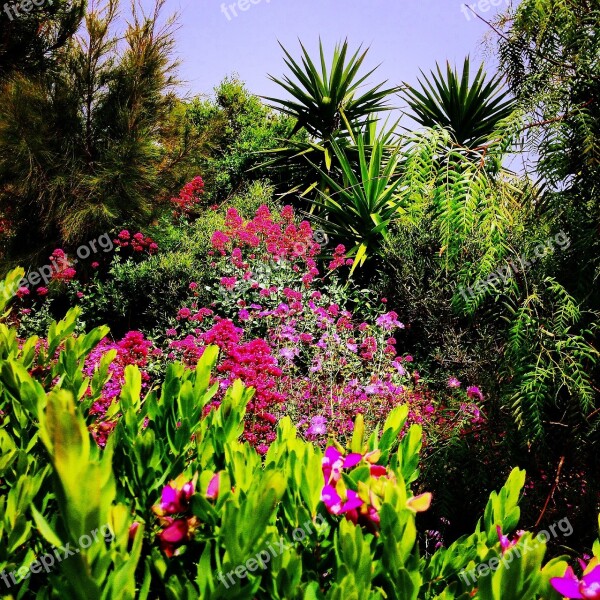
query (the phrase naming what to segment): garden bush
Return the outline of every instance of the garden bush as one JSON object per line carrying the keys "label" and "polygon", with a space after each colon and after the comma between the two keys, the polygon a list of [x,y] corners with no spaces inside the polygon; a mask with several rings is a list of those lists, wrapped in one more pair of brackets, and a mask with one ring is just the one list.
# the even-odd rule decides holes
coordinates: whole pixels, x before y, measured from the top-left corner
{"label": "garden bush", "polygon": [[[211,406],[219,388],[211,374],[218,360],[218,347],[208,345],[194,370],[178,362],[170,363],[161,387],[143,392],[143,377],[137,365],[125,366],[124,383],[109,411],[122,415],[102,451],[90,435],[89,407],[101,397],[116,352],[108,351],[90,377],[85,373],[85,361],[108,330],[100,327],[80,336],[73,333],[78,313],[72,309],[64,320],[53,324],[46,339],[18,340],[15,328],[0,324],[0,408],[3,421],[0,450],[0,485],[4,499],[0,504],[0,565],[6,593],[48,598],[58,595],[71,598],[389,598],[507,598],[561,598],[550,586],[573,585],[563,557],[544,562],[545,536],[521,532],[510,538],[517,526],[524,473],[515,469],[501,491],[493,494],[474,533],[432,553],[422,554],[417,514],[427,510],[432,496],[417,485],[423,432],[420,424],[407,425],[409,406],[396,406],[380,428],[367,437],[358,421],[348,445],[330,443],[325,450],[300,438],[289,417],[280,421],[275,438],[264,457],[241,439],[244,415],[254,392],[238,381],[230,387],[217,408]],[[499,569],[497,565],[510,556],[510,565]],[[600,553],[599,541],[591,565]]]}

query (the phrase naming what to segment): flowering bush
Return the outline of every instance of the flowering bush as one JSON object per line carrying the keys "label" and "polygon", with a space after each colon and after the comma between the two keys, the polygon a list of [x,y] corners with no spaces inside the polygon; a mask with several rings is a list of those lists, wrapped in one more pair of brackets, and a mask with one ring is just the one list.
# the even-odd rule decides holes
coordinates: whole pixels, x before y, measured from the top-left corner
{"label": "flowering bush", "polygon": [[184,186],[180,191],[178,196],[171,199],[171,202],[174,207],[174,216],[188,215],[199,202],[202,194],[204,194],[204,182],[202,178],[198,176],[193,179]]}
{"label": "flowering bush", "polygon": [[140,232],[132,234],[126,229],[120,232],[113,242],[116,247],[123,249],[130,249],[132,253],[144,253],[153,254],[158,251],[158,246],[151,237],[147,236]]}
{"label": "flowering bush", "polygon": [[[101,397],[112,377],[110,367],[119,350],[112,347],[89,378],[86,365],[107,332],[104,328],[74,337],[76,310],[51,327],[47,339],[17,340],[15,331],[0,322],[0,452],[0,494],[8,500],[0,504],[0,590],[19,597],[43,597],[130,599],[141,597],[278,599],[374,597],[500,600],[560,600],[559,591],[573,598],[595,598],[600,540],[582,578],[578,579],[562,557],[545,562],[546,541],[525,531],[514,537],[525,473],[515,468],[502,490],[493,493],[474,533],[424,556],[416,516],[428,508],[432,496],[417,485],[423,430],[417,423],[407,427],[408,405],[394,407],[379,430],[368,435],[359,417],[348,445],[329,445],[324,452],[315,444],[301,440],[289,417],[281,419],[273,442],[264,457],[242,440],[244,416],[252,395],[239,381],[229,386],[217,408],[211,408],[217,389],[212,383],[218,358],[218,347],[206,346],[194,370],[176,362],[168,365],[161,391],[144,390],[139,366],[127,364],[121,389],[109,410],[122,414],[103,451],[88,434],[87,411]],[[461,577],[464,570],[473,572],[493,561],[500,567],[478,578]],[[140,336],[129,336],[128,343],[141,358],[149,348]],[[61,561],[53,560],[51,577],[39,567],[60,551]],[[110,532],[110,538],[92,535],[100,529]]]}
{"label": "flowering bush", "polygon": [[180,358],[192,368],[207,344],[216,343],[223,352],[223,362],[218,367],[222,391],[237,377],[256,390],[255,401],[250,405],[245,438],[263,452],[274,438],[276,421],[283,415],[290,415],[308,438],[324,445],[329,434],[334,433],[343,441],[351,434],[356,414],[365,414],[367,431],[373,431],[399,403],[409,403],[409,422],[438,427],[476,425],[483,423],[482,413],[474,402],[483,400],[482,395],[468,394],[442,410],[420,380],[410,355],[400,356],[396,348],[404,325],[394,311],[386,311],[383,303],[364,320],[358,320],[346,306],[348,294],[337,275],[339,270],[352,264],[346,260],[343,246],[336,247],[326,276],[322,276],[317,266],[317,258],[322,249],[309,222],[295,223],[292,207],[284,207],[280,215],[275,215],[265,206],[261,206],[252,220],[245,221],[235,209],[228,209],[224,229],[214,232],[212,239],[211,266],[214,270],[213,303],[208,307],[199,306],[197,284],[190,282],[188,300],[178,312],[166,334],[165,355],[171,359]]}

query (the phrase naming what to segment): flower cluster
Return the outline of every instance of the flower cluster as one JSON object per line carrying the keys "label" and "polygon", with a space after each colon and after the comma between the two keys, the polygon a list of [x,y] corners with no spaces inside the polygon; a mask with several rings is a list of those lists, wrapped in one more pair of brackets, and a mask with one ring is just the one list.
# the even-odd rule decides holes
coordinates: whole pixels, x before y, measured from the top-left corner
{"label": "flower cluster", "polygon": [[200,202],[200,198],[204,191],[204,182],[201,177],[197,176],[185,185],[180,191],[178,196],[171,198],[171,202],[174,206],[174,216],[186,215],[190,213],[196,205]]}
{"label": "flower cluster", "polygon": [[[302,273],[302,281],[307,287],[319,273],[315,258],[320,253],[320,246],[314,240],[313,230],[307,220],[297,225],[294,222],[294,210],[288,206],[284,207],[278,219],[272,214],[267,206],[263,205],[258,209],[255,217],[246,223],[235,208],[231,208],[227,211],[224,231],[216,231],[211,240],[214,250],[223,257],[229,256],[232,268],[238,272],[242,280],[256,279],[257,274],[250,269],[250,263],[256,264],[273,262],[280,265],[285,262],[294,273]],[[266,288],[255,281],[258,287]]]}
{"label": "flower cluster", "polygon": [[282,372],[266,341],[261,339],[254,339],[246,342],[242,340],[243,329],[236,327],[231,320],[216,317],[213,326],[203,333],[198,329],[194,335],[189,335],[180,340],[172,340],[169,345],[169,357],[182,359],[189,367],[194,367],[207,345],[217,345],[221,351],[217,371],[220,390],[216,400],[219,400],[227,388],[237,379],[241,380],[246,386],[254,388],[255,394],[248,406],[248,419],[243,437],[263,453],[268,449],[267,445],[275,439],[275,430],[276,418],[273,413],[276,406],[284,401],[285,397],[278,389],[277,379],[281,377]]}
{"label": "flower cluster", "polygon": [[64,250],[60,249],[55,249],[49,257],[53,270],[52,275],[52,280],[66,282],[73,280],[76,275],[76,271]]}
{"label": "flower cluster", "polygon": [[149,254],[155,254],[158,250],[158,246],[153,239],[139,232],[132,235],[128,230],[122,230],[113,241],[115,245],[120,248],[130,248],[135,253],[147,252]]}
{"label": "flower cluster", "polygon": [[[379,513],[385,497],[385,489],[388,484],[396,485],[396,479],[393,473],[384,466],[377,464],[381,456],[381,451],[377,450],[364,454],[352,453],[345,456],[336,448],[331,446],[326,449],[322,464],[324,483],[321,498],[330,514],[341,515],[355,524],[359,524],[371,531],[375,531],[379,528],[380,518]],[[352,480],[352,469],[363,465],[368,467],[369,476],[367,481],[359,480],[356,485],[357,491],[349,488],[343,476],[344,469]],[[422,512],[429,508],[431,501],[431,494],[427,493],[408,500],[406,507],[416,512]]]}
{"label": "flower cluster", "polygon": [[[197,473],[191,481],[187,480],[186,476],[182,474],[163,488],[160,502],[151,508],[157,517],[162,528],[157,535],[160,546],[168,558],[177,555],[184,544],[192,539],[194,533],[199,524],[198,519],[190,512],[190,501],[196,490],[198,477]],[[210,500],[216,500],[219,494],[220,480],[219,475],[215,474],[210,481],[204,497]]]}
{"label": "flower cluster", "polygon": [[84,367],[84,374],[91,378],[104,355],[111,350],[116,350],[116,355],[109,367],[110,377],[102,390],[101,397],[94,402],[90,410],[90,414],[95,415],[98,420],[90,430],[99,446],[104,447],[108,436],[115,426],[117,422],[104,420],[108,408],[119,395],[125,379],[125,369],[127,365],[136,365],[141,369],[142,385],[145,389],[149,385],[150,377],[146,369],[150,355],[160,353],[158,349],[153,348],[153,343],[146,339],[142,333],[137,331],[129,331],[119,342],[113,342],[109,338],[105,338],[97,345],[88,358]]}
{"label": "flower cluster", "polygon": [[[326,280],[319,277],[315,259],[319,246],[313,240],[313,230],[306,221],[295,226],[293,209],[285,207],[280,217],[273,214],[263,205],[252,220],[246,222],[233,208],[228,211],[224,229],[213,234],[214,302],[208,307],[198,307],[195,281],[191,283],[189,300],[178,312],[173,325],[167,331],[169,358],[181,358],[192,368],[207,344],[216,343],[221,348],[223,360],[219,367],[221,388],[226,388],[236,376],[258,390],[249,411],[246,438],[263,452],[274,435],[276,418],[288,413],[309,439],[325,445],[329,433],[336,433],[342,440],[352,432],[355,415],[364,414],[367,428],[372,431],[397,404],[409,404],[409,422],[446,427],[483,424],[482,412],[471,401],[477,394],[477,388],[469,388],[467,402],[456,402],[454,418],[446,418],[448,410],[441,411],[430,393],[419,382],[419,373],[413,368],[413,358],[398,351],[398,334],[405,328],[397,313],[386,309],[383,300],[380,309],[361,321],[345,307],[346,291],[333,272]],[[346,252],[338,246],[330,268],[339,268],[346,263],[340,259]]]}

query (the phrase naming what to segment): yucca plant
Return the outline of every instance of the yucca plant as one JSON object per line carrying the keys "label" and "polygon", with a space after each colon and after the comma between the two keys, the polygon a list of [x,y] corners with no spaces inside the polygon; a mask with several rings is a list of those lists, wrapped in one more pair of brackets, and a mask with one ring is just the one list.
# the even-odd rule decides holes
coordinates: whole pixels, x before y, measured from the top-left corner
{"label": "yucca plant", "polygon": [[327,61],[323,44],[319,42],[319,60],[317,66],[304,46],[300,43],[302,51],[301,61],[296,61],[282,45],[286,57],[285,62],[291,73],[280,79],[270,76],[271,80],[283,88],[290,98],[286,99],[266,97],[273,107],[296,119],[296,124],[288,138],[292,138],[300,130],[306,131],[311,139],[304,142],[286,140],[283,146],[271,152],[274,157],[266,164],[271,165],[285,164],[286,170],[292,165],[298,165],[299,180],[291,192],[304,187],[303,195],[307,194],[321,183],[321,190],[326,187],[323,182],[316,181],[303,168],[306,157],[319,168],[330,174],[340,166],[335,163],[336,156],[332,147],[333,140],[341,147],[352,143],[354,132],[360,131],[369,119],[373,119],[378,113],[392,109],[388,102],[390,96],[399,91],[399,87],[385,88],[385,81],[365,90],[361,89],[377,67],[363,74],[361,69],[368,52],[360,47],[351,55],[347,40],[335,47],[331,61]]}
{"label": "yucca plant", "polygon": [[[374,129],[376,124],[372,122],[367,130],[356,136],[356,147],[352,149],[352,158],[348,149],[344,149],[336,142],[332,140],[332,148],[343,175],[343,180],[341,185],[320,168],[320,173],[330,189],[326,192],[319,191],[319,197],[312,201],[320,210],[316,218],[327,232],[335,239],[340,241],[351,247],[349,254],[354,258],[352,273],[357,266],[362,266],[369,257],[379,251],[387,236],[388,228],[392,221],[404,211],[396,195],[402,181],[397,175],[397,170],[401,157],[400,148],[389,144],[391,132],[384,132],[376,137]],[[359,165],[353,164],[356,159]]]}
{"label": "yucca plant", "polygon": [[499,123],[510,115],[515,108],[515,104],[508,91],[502,91],[503,84],[502,77],[496,76],[488,79],[482,64],[472,82],[470,78],[470,58],[466,57],[464,63],[461,75],[447,63],[445,75],[438,63],[436,72],[432,71],[429,77],[421,71],[424,81],[419,80],[420,90],[407,84],[402,94],[411,109],[410,116],[425,127],[441,126],[450,130],[456,143],[461,146],[472,149],[476,148],[489,140]]}
{"label": "yucca plant", "polygon": [[386,82],[381,83],[357,95],[361,85],[376,71],[377,67],[359,77],[359,71],[369,50],[362,52],[360,47],[352,56],[348,56],[348,44],[347,39],[342,45],[336,45],[331,63],[328,68],[322,43],[320,41],[320,70],[314,63],[304,45],[300,44],[302,49],[302,64],[297,63],[285,48],[281,46],[286,56],[285,61],[296,81],[285,75],[282,80],[269,75],[271,80],[283,88],[293,99],[287,100],[267,97],[278,109],[296,118],[297,122],[294,133],[304,127],[313,138],[325,140],[335,137],[342,128],[349,132],[363,126],[368,116],[390,108],[386,101],[389,96],[401,88],[382,89]]}

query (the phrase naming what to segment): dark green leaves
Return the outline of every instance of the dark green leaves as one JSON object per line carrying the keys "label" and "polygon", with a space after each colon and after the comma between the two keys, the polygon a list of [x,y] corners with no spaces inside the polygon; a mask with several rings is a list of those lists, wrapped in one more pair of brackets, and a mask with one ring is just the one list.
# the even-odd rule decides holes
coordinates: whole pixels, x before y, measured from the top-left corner
{"label": "dark green leaves", "polygon": [[473,81],[470,81],[470,60],[466,57],[461,75],[447,63],[445,75],[437,64],[437,74],[431,71],[430,78],[422,72],[424,81],[419,80],[420,90],[407,84],[403,94],[412,110],[411,116],[419,123],[427,127],[441,126],[451,130],[457,145],[474,148],[489,140],[499,122],[509,116],[514,109],[515,105],[508,92],[502,90],[502,79],[497,76],[487,79],[482,64]]}

